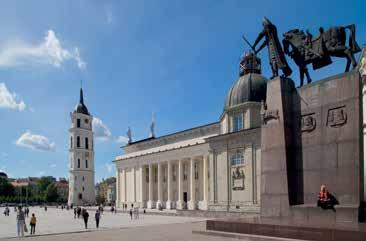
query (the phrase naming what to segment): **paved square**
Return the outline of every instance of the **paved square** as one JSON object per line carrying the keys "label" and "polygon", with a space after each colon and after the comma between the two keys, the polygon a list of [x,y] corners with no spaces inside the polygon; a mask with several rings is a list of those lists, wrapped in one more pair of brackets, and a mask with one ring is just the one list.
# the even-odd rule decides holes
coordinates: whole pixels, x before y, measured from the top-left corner
{"label": "paved square", "polygon": [[[37,219],[36,234],[52,234],[85,231],[84,224],[82,219],[74,219],[73,210],[60,209],[50,208],[46,211],[39,207],[30,207],[30,214],[35,213]],[[140,218],[131,220],[129,214],[123,213],[112,214],[108,211],[105,211],[101,218],[99,230],[118,229],[157,225],[168,224],[176,224],[189,223],[202,221],[205,219],[199,218],[154,215],[144,215],[140,212]],[[0,208],[0,238],[14,237],[17,235],[16,230],[16,215],[12,207],[9,218],[3,215],[4,208]],[[88,210],[89,214],[88,230],[96,231],[94,217],[95,211],[91,210]],[[25,220],[29,228],[29,217]]]}

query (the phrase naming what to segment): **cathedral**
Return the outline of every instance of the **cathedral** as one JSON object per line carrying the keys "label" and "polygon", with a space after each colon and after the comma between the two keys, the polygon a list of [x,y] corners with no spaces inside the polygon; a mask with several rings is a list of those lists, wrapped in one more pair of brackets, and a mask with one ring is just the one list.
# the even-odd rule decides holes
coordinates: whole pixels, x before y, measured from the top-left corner
{"label": "cathedral", "polygon": [[80,99],[74,111],[70,113],[71,121],[71,127],[69,130],[70,136],[69,145],[69,167],[70,171],[69,180],[69,190],[68,205],[78,205],[95,204],[94,174],[94,148],[93,139],[92,122],[93,118],[89,112],[88,109],[84,103],[83,90],[80,88]]}
{"label": "cathedral", "polygon": [[123,147],[124,154],[115,158],[117,185],[117,192],[116,203],[119,207],[125,204],[152,209],[176,209],[249,212],[258,213],[260,209],[261,155],[261,112],[262,102],[265,101],[267,79],[261,75],[261,60],[252,53],[247,53],[240,61],[239,77],[228,91],[219,121],[205,125],[192,128],[163,136],[156,137],[152,134],[149,138],[128,143]]}

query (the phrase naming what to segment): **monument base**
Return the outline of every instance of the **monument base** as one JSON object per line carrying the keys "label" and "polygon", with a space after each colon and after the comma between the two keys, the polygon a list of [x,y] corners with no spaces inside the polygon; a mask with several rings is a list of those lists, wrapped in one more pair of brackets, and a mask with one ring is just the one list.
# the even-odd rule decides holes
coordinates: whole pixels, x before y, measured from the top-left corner
{"label": "monument base", "polygon": [[[208,234],[213,231],[218,233],[214,235],[220,235],[221,232],[237,234],[256,235],[280,238],[287,238],[304,240],[325,241],[343,241],[347,240],[358,241],[364,241],[366,236],[366,224],[362,223],[340,223],[334,224],[318,223],[311,220],[302,222],[303,221],[291,221],[287,219],[267,218],[255,217],[257,218],[253,218],[210,220],[206,220],[206,229]],[[221,234],[226,237],[226,234]]]}

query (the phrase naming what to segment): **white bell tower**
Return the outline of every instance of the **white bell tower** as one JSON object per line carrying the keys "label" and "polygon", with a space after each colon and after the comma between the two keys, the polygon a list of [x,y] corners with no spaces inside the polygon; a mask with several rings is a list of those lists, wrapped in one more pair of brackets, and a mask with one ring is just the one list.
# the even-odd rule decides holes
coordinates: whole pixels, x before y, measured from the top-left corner
{"label": "white bell tower", "polygon": [[83,91],[81,87],[80,92],[80,100],[74,111],[70,115],[72,124],[69,130],[69,154],[70,166],[69,193],[68,204],[78,205],[95,204],[94,171],[94,153],[92,123],[93,118],[84,103],[83,96]]}

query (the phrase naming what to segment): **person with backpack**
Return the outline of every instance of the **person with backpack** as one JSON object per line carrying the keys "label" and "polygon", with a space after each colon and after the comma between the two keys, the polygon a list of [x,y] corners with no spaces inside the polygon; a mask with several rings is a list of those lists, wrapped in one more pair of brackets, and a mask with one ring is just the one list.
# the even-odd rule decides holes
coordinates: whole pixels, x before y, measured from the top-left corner
{"label": "person with backpack", "polygon": [[35,229],[36,223],[37,221],[34,213],[33,212],[30,220],[30,228],[31,226],[30,234],[33,235],[35,234]]}
{"label": "person with backpack", "polygon": [[82,212],[82,216],[84,221],[85,227],[86,230],[87,228],[88,221],[89,215],[89,214],[86,209],[83,209]]}
{"label": "person with backpack", "polygon": [[96,228],[99,228],[99,224],[101,216],[101,214],[99,210],[96,210],[95,217],[96,224]]}

